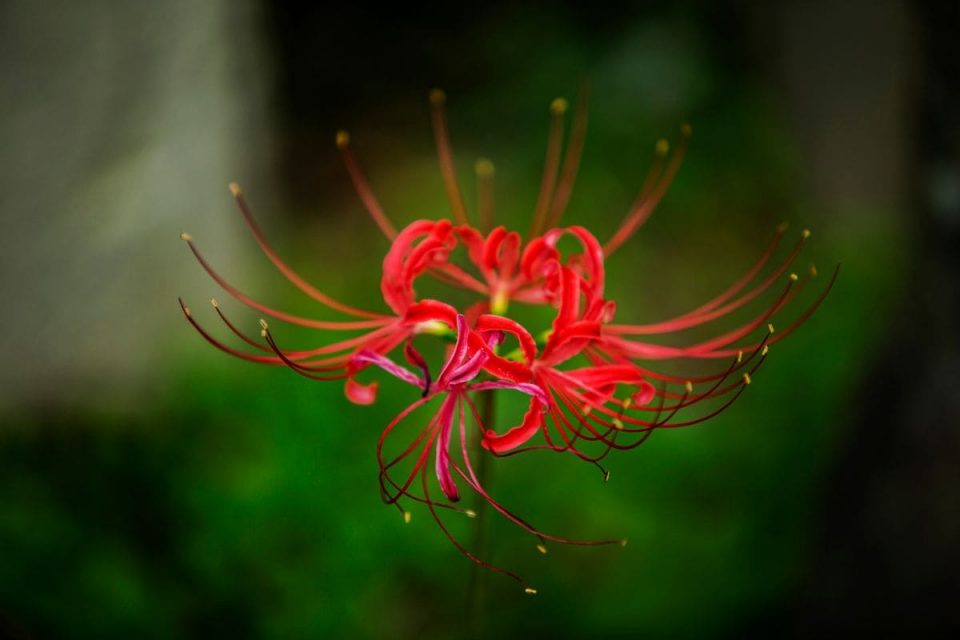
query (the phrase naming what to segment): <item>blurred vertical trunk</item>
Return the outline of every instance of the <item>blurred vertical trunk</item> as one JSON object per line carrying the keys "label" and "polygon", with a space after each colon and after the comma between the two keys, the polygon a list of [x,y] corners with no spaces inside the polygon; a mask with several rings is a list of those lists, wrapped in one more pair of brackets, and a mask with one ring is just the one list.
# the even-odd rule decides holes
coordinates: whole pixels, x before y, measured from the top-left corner
{"label": "blurred vertical trunk", "polygon": [[[262,147],[265,84],[253,2],[228,0],[133,3],[111,0],[84,2],[11,0],[0,5],[0,99],[4,112],[0,122],[0,288],[4,300],[3,329],[0,333],[0,408],[16,401],[47,405],[76,400],[122,401],[156,381],[164,350],[179,337],[177,294],[194,292],[194,303],[202,302],[211,288],[190,286],[193,281],[207,283],[176,235],[188,229],[208,246],[244,246],[233,242],[210,242],[239,227],[230,224],[227,180],[242,179],[262,155],[250,151]],[[236,254],[214,253],[221,268],[232,271]]]}
{"label": "blurred vertical trunk", "polygon": [[[854,628],[881,632],[958,629],[954,600],[960,589],[960,399],[960,345],[956,342],[960,316],[960,149],[960,40],[960,4],[931,2],[924,5],[859,0],[841,3],[828,1],[784,3],[775,12],[781,51],[779,72],[787,86],[797,138],[802,141],[816,198],[831,215],[854,216],[860,225],[876,224],[881,216],[899,216],[903,242],[912,242],[908,292],[895,317],[874,319],[891,325],[888,343],[879,345],[860,394],[850,399],[854,419],[816,509],[817,529],[794,614],[776,624],[789,624],[802,636]],[[855,200],[868,206],[850,207]]]}

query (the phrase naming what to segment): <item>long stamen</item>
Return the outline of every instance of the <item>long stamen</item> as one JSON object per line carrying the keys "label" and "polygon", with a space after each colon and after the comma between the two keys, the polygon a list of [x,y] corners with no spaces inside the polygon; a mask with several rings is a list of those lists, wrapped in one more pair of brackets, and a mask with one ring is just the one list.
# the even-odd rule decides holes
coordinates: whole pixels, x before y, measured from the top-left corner
{"label": "long stamen", "polygon": [[234,356],[248,361],[273,365],[283,365],[282,361],[278,358],[271,356],[263,356],[245,353],[231,347],[218,340],[211,335],[195,320],[189,307],[184,303],[182,299],[178,298],[183,314],[195,330],[211,345],[224,352]]}
{"label": "long stamen", "polygon": [[608,257],[620,247],[647,219],[662,199],[673,180],[682,162],[692,131],[689,125],[685,124],[681,128],[681,137],[676,149],[670,159],[657,186],[648,194],[639,198],[625,218],[620,227],[603,247],[604,255]]}
{"label": "long stamen", "polygon": [[272,351],[269,348],[259,343],[252,339],[235,327],[235,326],[226,316],[221,309],[215,298],[210,298],[211,305],[224,323],[236,336],[251,346],[259,350],[268,352]]}
{"label": "long stamen", "polygon": [[574,118],[569,145],[566,152],[561,173],[561,177],[556,189],[547,218],[546,228],[549,229],[557,226],[567,206],[578,172],[586,135],[588,116],[589,86],[585,81],[579,91],[577,108]]}
{"label": "long stamen", "polygon": [[[395,326],[388,325],[359,336],[307,350],[285,350],[285,355],[289,358],[302,364],[318,365],[337,364],[344,362],[349,358],[349,354],[344,354],[330,358],[312,360],[318,356],[336,353],[355,348],[361,345],[368,345],[383,337],[399,335]],[[223,322],[235,335],[248,344],[262,351],[273,351],[267,347],[257,342],[239,330],[234,323],[229,320],[216,299],[211,299],[211,304]]]}
{"label": "long stamen", "polygon": [[518,575],[510,571],[491,564],[479,558],[468,550],[452,535],[443,522],[435,508],[435,503],[429,498],[429,489],[427,477],[427,466],[425,465],[420,469],[421,482],[428,509],[441,530],[447,538],[461,553],[480,566],[492,571],[511,578],[523,587],[525,592],[529,594],[536,594],[536,590],[527,583]]}
{"label": "long stamen", "polygon": [[341,152],[342,158],[356,190],[365,207],[377,225],[388,239],[393,240],[397,235],[397,231],[385,213],[369,185],[364,175],[354,157],[350,148],[350,137],[348,132],[341,130],[336,133],[336,145]]}
{"label": "long stamen", "polygon": [[531,227],[528,235],[530,239],[542,233],[545,217],[549,208],[556,184],[560,163],[563,142],[564,116],[568,106],[567,100],[563,98],[557,98],[550,104],[551,119],[543,175],[540,190],[534,211]]}
{"label": "long stamen", "polygon": [[261,320],[262,329],[260,334],[264,337],[271,348],[283,362],[293,371],[302,376],[313,380],[326,381],[343,379],[349,376],[346,371],[336,375],[326,376],[315,375],[309,372],[319,370],[335,370],[344,369],[345,365],[327,368],[308,367],[297,363],[287,357],[285,353],[280,349],[273,338],[265,321]]}
{"label": "long stamen", "polygon": [[248,205],[237,183],[231,182],[229,187],[237,203],[239,209],[256,242],[264,253],[282,274],[292,283],[302,291],[315,300],[333,309],[353,316],[379,319],[387,316],[356,308],[345,304],[321,292],[305,280],[283,261],[267,241],[259,226],[256,222]]}
{"label": "long stamen", "polygon": [[[804,234],[784,261],[757,286],[734,301],[723,304],[729,298],[727,294],[735,289],[734,294],[741,289],[740,282],[749,283],[742,278],[726,292],[709,303],[694,311],[672,319],[654,324],[636,325],[609,325],[604,329],[622,335],[646,335],[676,332],[698,326],[729,314],[747,304],[772,286],[797,257],[808,235]],[[791,279],[796,280],[795,276],[791,273]],[[719,299],[720,304],[712,304]],[[778,243],[779,236],[773,241]],[[755,274],[757,269],[750,269]]]}
{"label": "long stamen", "polygon": [[429,98],[432,108],[432,120],[441,172],[453,215],[462,224],[468,224],[465,207],[456,176],[456,172],[451,150],[444,107],[446,100],[446,95],[441,89],[432,89],[429,94]]}
{"label": "long stamen", "polygon": [[320,321],[293,315],[269,307],[251,298],[237,289],[226,281],[219,273],[214,270],[201,254],[189,234],[182,232],[181,237],[188,245],[197,260],[207,273],[225,290],[241,302],[249,307],[278,319],[294,324],[315,329],[334,330],[348,330],[365,329],[381,327],[393,320],[386,316],[376,319],[344,322],[326,321]]}

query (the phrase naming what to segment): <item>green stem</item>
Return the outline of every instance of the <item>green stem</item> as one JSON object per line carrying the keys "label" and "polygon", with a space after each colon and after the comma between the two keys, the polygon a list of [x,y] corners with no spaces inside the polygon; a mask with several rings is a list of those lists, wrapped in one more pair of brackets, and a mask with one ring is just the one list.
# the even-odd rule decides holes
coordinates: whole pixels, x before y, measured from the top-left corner
{"label": "green stem", "polygon": [[[483,628],[486,588],[489,572],[474,563],[471,571],[467,594],[467,603],[470,625],[475,638],[483,638]],[[495,393],[486,392],[481,394],[479,411],[482,425],[477,425],[473,447],[477,454],[476,473],[480,486],[487,487],[490,472],[489,461],[490,456],[480,445],[484,429],[491,429],[495,420]],[[489,505],[478,492],[474,498],[474,510],[476,514],[472,551],[479,557],[488,558],[488,528],[485,515]]]}

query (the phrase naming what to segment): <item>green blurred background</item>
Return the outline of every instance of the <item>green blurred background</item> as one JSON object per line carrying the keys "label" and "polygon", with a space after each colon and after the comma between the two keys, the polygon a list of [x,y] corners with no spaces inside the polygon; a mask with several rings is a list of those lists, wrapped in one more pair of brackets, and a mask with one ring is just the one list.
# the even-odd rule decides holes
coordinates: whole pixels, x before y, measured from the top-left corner
{"label": "green blurred background", "polygon": [[[958,627],[954,602],[960,586],[960,353],[956,246],[960,219],[960,103],[957,3],[876,1],[611,3],[521,9],[495,3],[371,8],[248,0],[157,3],[10,1],[0,5],[0,167],[0,283],[6,304],[0,354],[0,637],[343,637],[376,638],[541,637],[791,637],[838,630],[945,632]],[[592,81],[591,121],[583,165],[566,220],[611,234],[649,168],[654,142],[690,121],[695,133],[687,160],[663,205],[630,245],[607,262],[620,321],[653,321],[686,311],[722,289],[750,265],[779,221],[814,230],[800,266],[844,264],[839,282],[818,315],[776,348],[744,398],[720,418],[696,428],[656,434],[641,448],[609,459],[611,481],[563,457],[529,455],[492,462],[493,493],[545,530],[580,537],[629,537],[626,549],[553,548],[545,557],[513,525],[490,520],[490,560],[517,570],[540,590],[531,598],[506,579],[489,578],[480,619],[467,614],[471,564],[449,545],[423,510],[408,524],[378,499],[374,445],[386,421],[413,399],[410,390],[386,382],[378,404],[359,408],[346,402],[339,384],[314,383],[280,369],[247,365],[208,348],[182,319],[175,297],[182,295],[208,325],[216,319],[205,302],[213,294],[247,328],[257,317],[225,298],[176,237],[187,229],[214,264],[243,289],[284,308],[315,316],[316,310],[277,275],[247,235],[225,186],[240,181],[260,221],[283,255],[320,288],[360,306],[378,308],[379,262],[388,245],[361,209],[333,145],[333,131],[346,127],[373,186],[395,221],[449,215],[435,158],[425,96],[431,86],[445,87],[456,158],[469,203],[475,199],[471,167],[479,156],[495,161],[498,219],[525,231],[538,187],[551,99],[574,94],[582,76]],[[476,523],[465,520],[452,526],[467,541]],[[310,335],[289,331],[289,343],[312,344]]]}

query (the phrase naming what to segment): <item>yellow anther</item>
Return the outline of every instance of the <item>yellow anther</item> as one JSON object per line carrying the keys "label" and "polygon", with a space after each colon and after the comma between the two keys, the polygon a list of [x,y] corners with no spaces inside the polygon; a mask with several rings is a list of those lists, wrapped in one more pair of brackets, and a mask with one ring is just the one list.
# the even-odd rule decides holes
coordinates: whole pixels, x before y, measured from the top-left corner
{"label": "yellow anther", "polygon": [[569,106],[568,102],[565,98],[561,97],[557,97],[552,101],[550,106],[550,110],[553,114],[558,115],[565,113]]}
{"label": "yellow anther", "polygon": [[474,510],[470,509],[466,509],[464,512],[467,517],[472,518],[476,518],[477,514]]}
{"label": "yellow anther", "polygon": [[340,130],[336,132],[335,140],[337,148],[342,149],[346,148],[350,142],[350,137],[349,133],[345,130]]}
{"label": "yellow anther", "polygon": [[802,232],[802,237],[805,239],[809,238],[812,232],[808,229],[804,229]]}
{"label": "yellow anther", "polygon": [[544,544],[540,543],[539,542],[536,546],[537,550],[541,553],[545,555],[549,552],[547,548]]}
{"label": "yellow anther", "polygon": [[486,177],[493,176],[495,172],[495,166],[489,159],[481,158],[475,162],[474,168],[476,175]]}
{"label": "yellow anther", "polygon": [[668,140],[664,139],[659,139],[656,143],[655,150],[658,155],[665,156],[669,151],[670,145]]}
{"label": "yellow anther", "polygon": [[809,273],[811,277],[816,277],[818,274],[815,264],[811,264],[809,268]]}
{"label": "yellow anther", "polygon": [[269,329],[268,323],[263,319],[261,318],[259,321],[261,328],[265,331]]}
{"label": "yellow anther", "polygon": [[629,408],[632,404],[632,397],[629,397],[622,401],[622,405],[624,409],[629,409]]}
{"label": "yellow anther", "polygon": [[798,280],[798,276],[796,273],[792,273],[789,275],[789,279],[794,282],[795,282]]}
{"label": "yellow anther", "polygon": [[764,357],[766,357],[769,351],[769,346],[764,346],[764,347],[761,352],[761,356]]}
{"label": "yellow anther", "polygon": [[210,302],[214,309],[218,308],[218,304],[216,299],[211,297]]}
{"label": "yellow anther", "polygon": [[193,240],[192,236],[185,232],[180,233],[180,238],[185,241],[190,242]]}
{"label": "yellow anther", "polygon": [[191,315],[190,308],[185,306],[183,308],[185,315],[189,317]]}
{"label": "yellow anther", "polygon": [[234,197],[239,197],[241,194],[241,190],[239,186],[236,182],[230,182],[228,186],[231,192]]}
{"label": "yellow anther", "polygon": [[773,334],[775,332],[775,328],[773,324],[769,322],[767,326],[769,334]]}
{"label": "yellow anther", "polygon": [[692,134],[692,128],[689,123],[685,123],[681,125],[681,133],[686,137],[690,137]]}
{"label": "yellow anther", "polygon": [[743,380],[746,385],[750,385],[752,381],[752,379],[749,373],[744,373],[743,376]]}
{"label": "yellow anther", "polygon": [[411,522],[412,516],[411,512],[407,511],[403,511],[403,519],[405,524],[409,524]]}
{"label": "yellow anther", "polygon": [[435,106],[439,106],[444,104],[446,100],[446,95],[443,90],[438,88],[433,88],[429,93],[429,102]]}
{"label": "yellow anther", "polygon": [[692,393],[693,391],[693,385],[691,381],[687,381],[685,384],[685,388],[687,393]]}
{"label": "yellow anther", "polygon": [[619,430],[623,430],[624,426],[623,422],[618,418],[617,419],[616,417],[612,419],[612,423],[615,428]]}
{"label": "yellow anther", "polygon": [[626,547],[628,543],[628,539],[621,539],[619,543],[621,547]]}
{"label": "yellow anther", "polygon": [[537,594],[537,590],[534,588],[530,587],[526,587],[524,590],[526,594],[533,595]]}
{"label": "yellow anther", "polygon": [[737,363],[738,363],[742,362],[743,356],[743,351],[741,350],[739,351],[738,352],[737,359]]}
{"label": "yellow anther", "polygon": [[788,222],[785,221],[781,223],[776,227],[776,231],[781,234],[785,232],[789,226]]}

